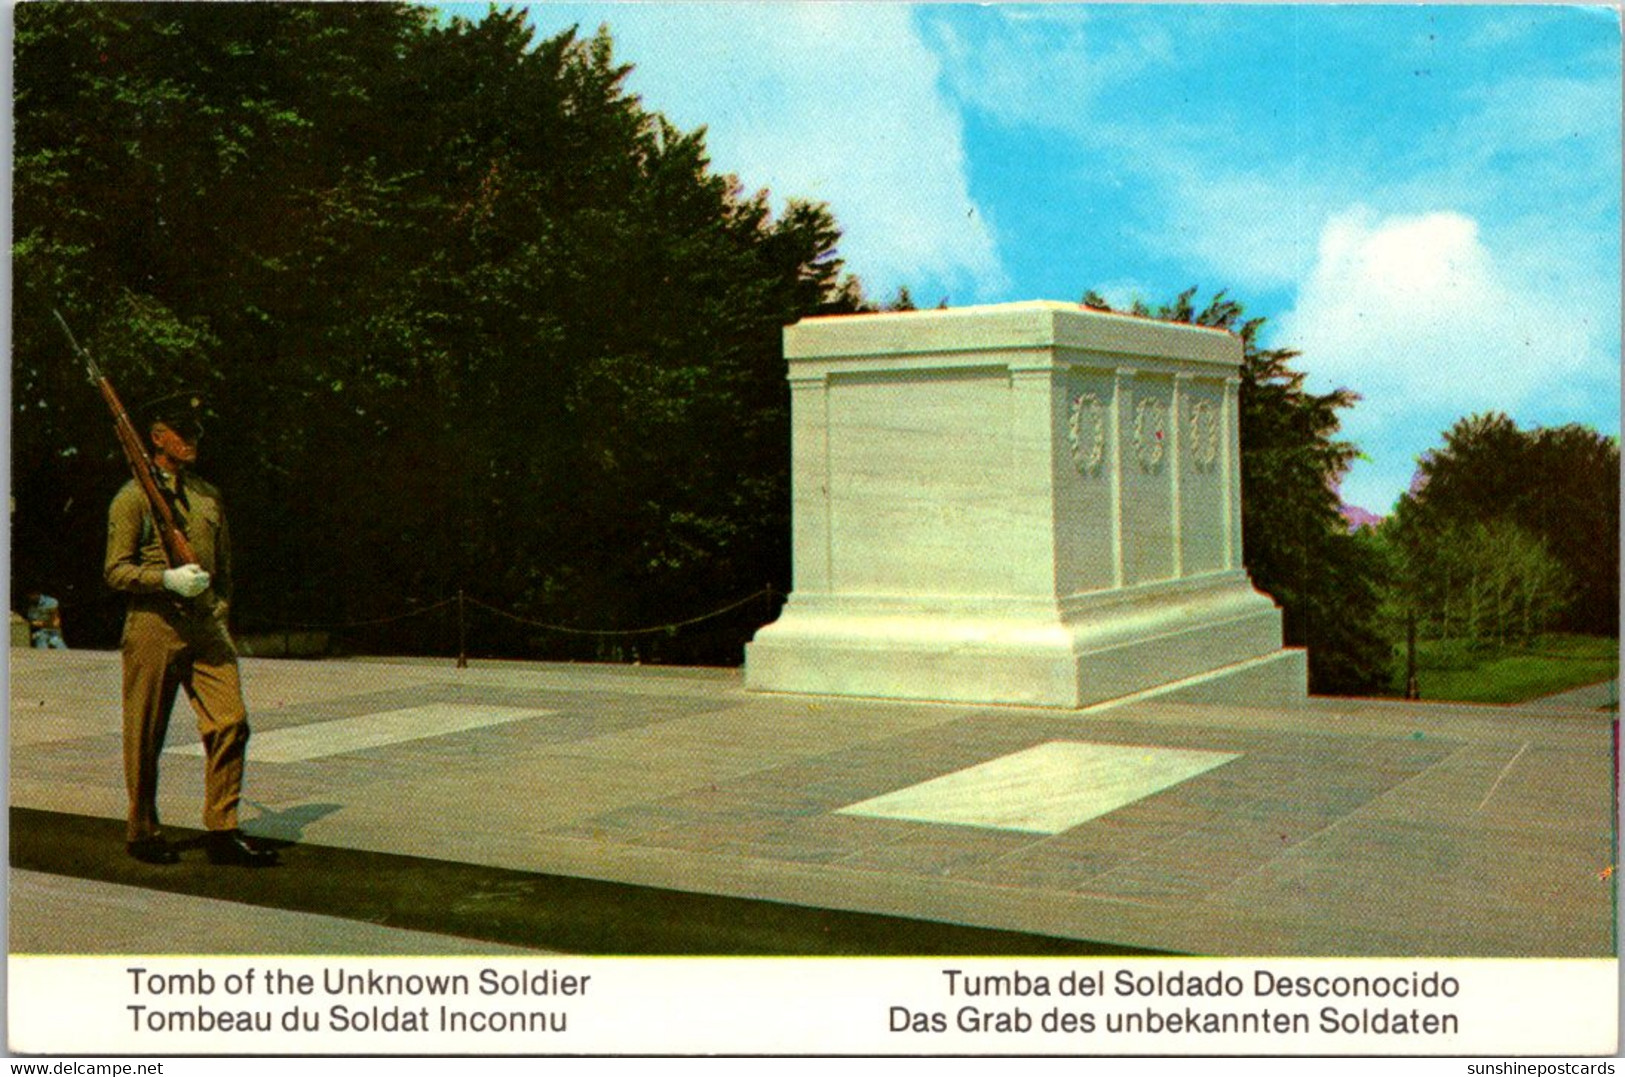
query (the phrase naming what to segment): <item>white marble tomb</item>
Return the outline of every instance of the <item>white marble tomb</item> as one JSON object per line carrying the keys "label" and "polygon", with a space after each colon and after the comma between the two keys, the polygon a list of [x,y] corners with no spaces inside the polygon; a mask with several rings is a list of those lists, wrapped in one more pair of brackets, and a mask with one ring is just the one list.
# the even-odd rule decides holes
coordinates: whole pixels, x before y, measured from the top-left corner
{"label": "white marble tomb", "polygon": [[1242,566],[1237,412],[1242,343],[1227,332],[1086,310],[1074,304],[1040,301],[993,306],[804,319],[784,330],[792,399],[793,591],[779,620],[761,629],[746,649],[746,687],[760,691],[1077,707],[1204,675],[1220,690],[1233,672],[1249,694],[1304,696],[1304,653],[1282,650],[1281,615],[1269,598],[1254,589]]}

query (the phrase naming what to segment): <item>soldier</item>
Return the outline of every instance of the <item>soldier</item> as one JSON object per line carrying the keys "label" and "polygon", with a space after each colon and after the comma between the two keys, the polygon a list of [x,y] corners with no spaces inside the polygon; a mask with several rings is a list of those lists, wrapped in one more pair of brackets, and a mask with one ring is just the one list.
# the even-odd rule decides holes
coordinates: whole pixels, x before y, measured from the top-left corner
{"label": "soldier", "polygon": [[198,563],[168,567],[142,488],[132,480],[117,493],[110,508],[105,578],[112,587],[131,595],[123,636],[123,711],[125,771],[130,804],[127,828],[127,852],[135,859],[154,864],[173,864],[179,856],[161,835],[156,806],[159,758],[177,691],[184,689],[196,714],[204,749],[206,852],[211,863],[262,867],[276,863],[278,855],[240,832],[237,815],[249,729],[240,684],[236,651],[226,623],[232,584],[229,538],[219,491],[192,473],[202,432],[199,400],[185,395],[155,403],[149,415],[150,452],[176,519],[196,553]]}

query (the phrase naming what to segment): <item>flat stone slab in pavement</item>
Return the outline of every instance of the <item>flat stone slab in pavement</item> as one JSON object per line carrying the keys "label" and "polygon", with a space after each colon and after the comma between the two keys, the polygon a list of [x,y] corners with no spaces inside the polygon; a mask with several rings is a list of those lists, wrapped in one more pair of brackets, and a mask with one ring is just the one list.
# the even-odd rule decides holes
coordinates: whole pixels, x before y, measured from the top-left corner
{"label": "flat stone slab in pavement", "polygon": [[234,902],[13,869],[9,878],[11,951],[22,953],[101,953],[148,954],[171,952],[183,930],[191,952],[207,954],[338,954],[463,956],[496,954],[535,955],[535,949],[510,947],[434,933],[388,928],[356,920],[262,907],[251,908]]}
{"label": "flat stone slab in pavement", "polygon": [[[746,693],[737,671],[486,662],[458,671],[449,661],[243,660],[252,724],[244,829],[278,840],[1083,940],[1114,946],[1211,955],[1600,957],[1614,955],[1614,742],[1612,716],[1595,712],[1324,699],[1281,709],[1184,703],[1153,695],[1068,711]],[[11,650],[11,806],[115,820],[124,815],[116,652]],[[197,826],[201,789],[191,717],[183,703],[171,724],[159,807],[170,824]],[[13,875],[13,923],[30,924],[40,902],[79,906],[109,899]],[[94,917],[83,917],[69,947],[99,953]],[[267,953],[301,921],[284,916],[263,936]],[[350,946],[404,953],[359,931]]]}

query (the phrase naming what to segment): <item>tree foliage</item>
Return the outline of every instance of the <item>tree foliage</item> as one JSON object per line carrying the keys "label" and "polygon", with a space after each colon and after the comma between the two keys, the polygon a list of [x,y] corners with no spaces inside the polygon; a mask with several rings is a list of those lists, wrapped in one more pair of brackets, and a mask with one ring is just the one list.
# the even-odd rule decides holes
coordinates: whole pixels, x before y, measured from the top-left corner
{"label": "tree foliage", "polygon": [[[213,414],[202,470],[227,492],[242,566],[237,608],[243,625],[381,619],[462,590],[537,620],[614,628],[672,622],[768,584],[788,589],[788,400],[780,354],[780,327],[805,315],[857,309],[863,300],[837,257],[838,228],[825,206],[794,202],[775,216],[767,199],[710,170],[702,131],[681,132],[626,91],[607,31],[534,41],[521,11],[440,24],[427,9],[399,4],[34,4],[16,10],[13,390],[14,580],[77,603],[79,637],[110,634],[118,609],[97,610],[102,514],[123,470],[97,395],[83,383],[50,316],[60,308],[133,406],[183,387],[203,393]],[[651,656],[725,661],[754,626],[739,624],[688,653],[656,638]],[[559,645],[508,622],[498,650],[561,653]],[[421,624],[375,640],[402,649],[421,645]]]}
{"label": "tree foliage", "polygon": [[1388,601],[1390,619],[1397,624],[1415,623],[1420,637],[1463,641],[1475,645],[1529,643],[1550,627],[1573,598],[1572,576],[1550,552],[1543,541],[1507,518],[1466,523],[1448,522],[1425,531],[1405,527],[1399,516],[1392,527],[1383,528],[1395,540],[1396,584]]}
{"label": "tree foliage", "polygon": [[[1609,636],[1617,635],[1619,591],[1619,450],[1617,440],[1578,425],[1522,430],[1505,414],[1489,413],[1464,418],[1443,434],[1443,446],[1422,456],[1418,477],[1386,529],[1400,551],[1409,583],[1406,599],[1435,634],[1480,640],[1530,637],[1521,624]],[[1523,613],[1503,614],[1506,604],[1514,603]]]}
{"label": "tree foliage", "polygon": [[[1265,318],[1246,318],[1243,305],[1220,292],[1198,309],[1194,287],[1158,307],[1136,299],[1128,313],[1161,320],[1206,326],[1235,333],[1243,344],[1239,408],[1244,563],[1255,584],[1282,606],[1286,644],[1308,647],[1311,690],[1325,695],[1379,691],[1387,680],[1391,649],[1381,632],[1378,616],[1384,565],[1380,552],[1349,532],[1339,510],[1337,483],[1358,452],[1351,443],[1337,438],[1340,410],[1353,406],[1358,398],[1346,389],[1318,395],[1304,389],[1304,374],[1292,368],[1299,352],[1258,346]],[[1083,295],[1083,306],[1110,311],[1112,305],[1096,290]]]}

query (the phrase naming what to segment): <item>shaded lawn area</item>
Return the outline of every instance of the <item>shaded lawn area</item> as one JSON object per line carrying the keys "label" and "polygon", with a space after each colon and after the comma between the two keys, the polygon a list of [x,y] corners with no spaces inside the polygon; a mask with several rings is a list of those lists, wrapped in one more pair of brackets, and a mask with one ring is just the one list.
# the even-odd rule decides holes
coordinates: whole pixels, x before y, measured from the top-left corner
{"label": "shaded lawn area", "polygon": [[[1517,703],[1618,678],[1619,641],[1613,638],[1559,634],[1549,634],[1529,644],[1474,646],[1463,640],[1418,640],[1418,675],[1421,697],[1425,700],[1496,703]],[[1403,648],[1397,649],[1393,693],[1403,696],[1405,656]]]}

